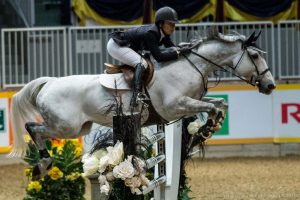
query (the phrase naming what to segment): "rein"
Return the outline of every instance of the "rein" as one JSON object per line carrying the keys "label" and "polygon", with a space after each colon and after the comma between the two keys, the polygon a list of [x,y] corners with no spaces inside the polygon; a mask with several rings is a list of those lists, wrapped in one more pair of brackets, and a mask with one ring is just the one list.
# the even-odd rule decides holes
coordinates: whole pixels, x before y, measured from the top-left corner
{"label": "rein", "polygon": [[[243,52],[241,56],[238,61],[234,67],[228,66],[231,70],[229,70],[222,66],[216,63],[202,55],[198,53],[193,51],[192,49],[193,49],[197,46],[194,46],[189,49],[191,50],[191,54],[195,55],[212,64],[225,71],[230,73],[241,80],[253,86],[257,86],[256,82],[258,79],[259,78],[269,71],[271,70],[268,68],[262,72],[260,73],[257,66],[247,50],[247,48],[245,45],[243,48]],[[256,72],[258,76],[257,76],[256,80],[253,75],[250,80],[250,81],[243,77],[239,75],[234,72],[240,64],[245,54],[246,51],[251,61],[255,67]],[[192,66],[201,74],[203,81],[204,79],[205,80],[203,74],[202,73],[194,63],[185,55],[183,55],[185,59],[187,59]],[[205,81],[204,81],[204,88],[207,92],[207,82],[205,85]]]}

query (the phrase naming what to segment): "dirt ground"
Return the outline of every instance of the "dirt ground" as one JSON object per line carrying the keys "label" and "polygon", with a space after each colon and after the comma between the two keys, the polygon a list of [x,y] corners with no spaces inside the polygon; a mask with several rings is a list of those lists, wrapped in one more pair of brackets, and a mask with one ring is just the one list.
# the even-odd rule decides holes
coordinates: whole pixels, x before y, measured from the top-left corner
{"label": "dirt ground", "polygon": [[[191,196],[198,200],[202,199],[207,200],[255,200],[259,199],[264,200],[274,199],[283,200],[293,200],[300,199],[300,156],[289,156],[278,158],[234,158],[212,159],[195,159],[188,164],[187,169],[188,176],[190,177],[190,184],[192,191]],[[14,164],[10,165],[0,165],[0,200],[18,200],[23,198],[27,181],[24,175],[24,171],[25,165],[21,164]],[[90,186],[88,183],[86,198],[90,200]]]}

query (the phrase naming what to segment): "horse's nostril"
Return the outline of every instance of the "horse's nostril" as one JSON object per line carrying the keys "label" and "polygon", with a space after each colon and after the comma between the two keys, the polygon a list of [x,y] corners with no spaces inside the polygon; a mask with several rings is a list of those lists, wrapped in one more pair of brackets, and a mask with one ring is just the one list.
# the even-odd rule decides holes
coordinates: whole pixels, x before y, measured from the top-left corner
{"label": "horse's nostril", "polygon": [[268,89],[272,90],[276,88],[277,87],[273,84],[269,84],[268,87]]}

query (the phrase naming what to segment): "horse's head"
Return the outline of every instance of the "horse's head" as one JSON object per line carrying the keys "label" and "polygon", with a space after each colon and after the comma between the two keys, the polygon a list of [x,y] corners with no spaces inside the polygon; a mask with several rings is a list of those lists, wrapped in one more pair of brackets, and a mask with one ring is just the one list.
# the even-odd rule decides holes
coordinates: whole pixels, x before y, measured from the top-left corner
{"label": "horse's head", "polygon": [[256,36],[254,31],[250,37],[242,42],[242,57],[244,53],[244,58],[242,58],[241,62],[239,67],[238,64],[240,58],[234,60],[237,67],[237,73],[244,77],[248,80],[250,84],[258,86],[259,92],[266,94],[270,94],[275,87],[276,87],[274,79],[266,62],[264,57],[262,56],[267,52],[265,52],[258,47],[255,43],[258,38],[259,37],[261,32],[257,35]]}
{"label": "horse's head", "polygon": [[257,36],[254,31],[249,38],[247,39],[244,38],[236,41],[242,44],[238,44],[238,50],[236,54],[234,54],[231,67],[236,73],[238,75],[244,80],[248,83],[254,86],[257,86],[260,92],[264,94],[270,94],[275,87],[276,87],[274,79],[272,75],[264,57],[263,56],[266,52],[260,49],[255,43],[260,35],[261,31]]}
{"label": "horse's head", "polygon": [[[263,56],[265,52],[258,47],[255,43],[258,38],[260,34],[255,35],[255,31],[247,40],[245,36],[238,34],[228,35],[224,35],[218,32],[214,31],[213,37],[211,33],[210,37],[219,41],[218,45],[212,46],[212,49],[219,52],[215,60],[212,60],[216,66],[227,69],[230,68],[230,70],[233,74],[249,84],[253,85],[258,87],[259,92],[266,94],[270,94],[275,87],[275,82],[273,77]],[[221,48],[218,51],[217,48]]]}

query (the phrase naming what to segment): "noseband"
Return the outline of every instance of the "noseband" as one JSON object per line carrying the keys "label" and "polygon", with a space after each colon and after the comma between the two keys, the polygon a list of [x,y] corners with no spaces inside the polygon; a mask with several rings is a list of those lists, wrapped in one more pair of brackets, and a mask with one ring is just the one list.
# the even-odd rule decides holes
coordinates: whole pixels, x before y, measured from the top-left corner
{"label": "noseband", "polygon": [[[269,71],[270,71],[270,68],[268,68],[261,72],[259,72],[258,68],[250,54],[247,50],[247,47],[246,47],[243,53],[246,51],[247,51],[247,53],[251,61],[255,67],[255,69],[257,74],[256,78],[255,76],[251,76],[251,78],[249,82],[247,79],[247,83],[251,84],[253,86],[257,85],[261,82],[260,81],[265,74]],[[252,48],[251,46],[250,48]],[[254,50],[256,50],[255,48]]]}

